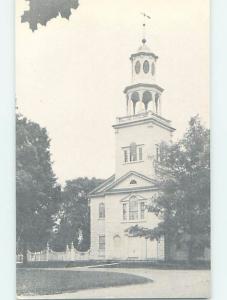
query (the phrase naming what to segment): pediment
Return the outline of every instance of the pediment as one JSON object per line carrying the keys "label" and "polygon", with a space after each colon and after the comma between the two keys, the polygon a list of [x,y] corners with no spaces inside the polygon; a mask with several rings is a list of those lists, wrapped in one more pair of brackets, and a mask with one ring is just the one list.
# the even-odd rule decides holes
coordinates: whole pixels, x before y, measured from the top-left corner
{"label": "pediment", "polygon": [[122,192],[146,189],[150,189],[157,188],[156,181],[144,175],[134,171],[130,171],[116,180],[114,175],[107,180],[101,185],[91,192],[90,195],[91,197],[94,196],[102,195],[110,193]]}
{"label": "pediment", "polygon": [[123,190],[144,188],[148,188],[155,187],[155,183],[157,183],[152,179],[139,173],[134,171],[130,171],[116,180],[111,184],[104,190],[106,192],[111,190],[112,191],[119,190]]}
{"label": "pediment", "polygon": [[129,202],[132,197],[136,198],[136,200],[141,201],[147,201],[147,198],[145,198],[141,195],[136,193],[131,193],[121,199],[120,201],[123,202]]}

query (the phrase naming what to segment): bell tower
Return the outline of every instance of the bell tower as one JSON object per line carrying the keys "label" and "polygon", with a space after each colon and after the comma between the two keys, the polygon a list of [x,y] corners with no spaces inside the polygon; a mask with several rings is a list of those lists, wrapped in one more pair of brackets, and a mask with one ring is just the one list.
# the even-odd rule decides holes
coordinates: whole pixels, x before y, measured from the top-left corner
{"label": "bell tower", "polygon": [[116,179],[130,171],[135,171],[151,178],[155,178],[154,160],[159,159],[160,151],[159,146],[162,141],[171,142],[172,133],[175,129],[171,126],[171,122],[162,116],[162,94],[164,89],[156,83],[156,76],[158,56],[151,51],[147,44],[147,41],[144,35],[141,45],[135,53],[131,54],[130,58],[131,64],[131,82],[124,90],[126,98],[126,115],[118,118],[114,126],[116,137],[115,161],[116,159],[115,169]]}
{"label": "bell tower", "polygon": [[142,112],[151,111],[157,114],[161,115],[161,95],[163,91],[163,88],[156,84],[156,68],[157,64],[158,56],[153,53],[147,45],[147,41],[144,37],[142,40],[142,45],[138,48],[137,52],[132,54],[130,58],[132,71],[131,72],[132,76],[131,80],[131,84],[125,88],[124,92],[126,95],[127,115],[134,115]]}

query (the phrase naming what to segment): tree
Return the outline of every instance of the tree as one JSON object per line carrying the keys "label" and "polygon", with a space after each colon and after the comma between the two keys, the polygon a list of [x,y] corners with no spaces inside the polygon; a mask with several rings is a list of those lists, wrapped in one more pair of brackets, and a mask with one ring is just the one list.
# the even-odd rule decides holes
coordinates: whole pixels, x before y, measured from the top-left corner
{"label": "tree", "polygon": [[23,262],[27,263],[27,250],[35,251],[39,251],[45,248],[54,224],[54,214],[57,212],[60,199],[60,186],[57,185],[56,178],[52,170],[52,165],[50,157],[50,142],[45,128],[41,128],[38,124],[28,120],[21,115],[17,115],[16,120],[16,186],[17,242],[17,252],[23,254]]}
{"label": "tree", "polygon": [[79,5],[79,1],[77,0],[27,0],[25,1],[29,1],[29,10],[24,12],[24,13],[21,18],[21,22],[28,22],[31,30],[34,31],[38,29],[37,25],[40,24],[46,26],[47,22],[54,18],[55,18],[59,15],[63,18],[69,19],[69,18],[71,14],[71,9],[77,9]]}
{"label": "tree", "polygon": [[188,250],[188,260],[191,262],[201,255],[206,247],[210,247],[210,163],[209,130],[203,127],[198,116],[191,118],[188,129],[181,140],[175,144],[169,145],[163,143],[160,145],[161,153],[161,160],[155,162],[158,179],[158,185],[160,192],[153,199],[152,204],[147,207],[149,211],[156,214],[161,219],[159,224],[155,229],[142,228],[135,226],[130,228],[128,231],[136,236],[144,236],[150,239],[158,239],[162,236],[165,235],[166,255],[167,259],[171,258],[170,248],[174,245],[177,247],[186,247]]}
{"label": "tree", "polygon": [[80,177],[73,180],[66,181],[66,184],[62,193],[62,202],[58,217],[59,217],[59,224],[56,228],[56,231],[53,236],[51,243],[51,248],[56,251],[64,251],[67,245],[71,245],[73,243],[77,250],[81,251],[85,251],[89,249],[90,245],[90,213],[89,206],[88,193],[96,187],[103,182],[103,180],[94,178],[90,179],[86,177]]}

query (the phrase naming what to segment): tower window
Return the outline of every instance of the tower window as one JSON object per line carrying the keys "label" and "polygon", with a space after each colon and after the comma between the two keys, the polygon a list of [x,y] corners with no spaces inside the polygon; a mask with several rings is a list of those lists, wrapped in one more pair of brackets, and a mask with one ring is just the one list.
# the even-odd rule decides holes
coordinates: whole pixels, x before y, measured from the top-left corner
{"label": "tower window", "polygon": [[161,158],[160,151],[160,147],[157,143],[155,146],[156,150],[156,155],[155,153],[156,157],[156,160],[159,161],[160,161],[160,156]]}
{"label": "tower window", "polygon": [[143,64],[143,69],[144,73],[148,73],[149,71],[150,65],[149,67],[149,63],[146,59]]}
{"label": "tower window", "polygon": [[139,149],[139,160],[141,161],[143,158],[142,147],[137,148]]}
{"label": "tower window", "polygon": [[140,61],[137,61],[135,65],[135,71],[137,75],[140,71],[141,66]]}
{"label": "tower window", "polygon": [[137,147],[135,143],[131,143],[130,148],[130,161],[132,162],[133,161],[137,161]]}
{"label": "tower window", "polygon": [[143,94],[142,100],[144,104],[145,108],[146,111],[148,108],[148,103],[152,100],[152,96],[151,92],[147,91],[146,90]]}
{"label": "tower window", "polygon": [[153,77],[155,73],[155,66],[154,61],[151,66],[151,71]]}
{"label": "tower window", "polygon": [[126,163],[140,161],[144,160],[143,159],[143,145],[136,145],[136,143],[131,143],[129,147],[124,147],[123,150],[123,162]]}
{"label": "tower window", "polygon": [[124,150],[124,162],[128,162],[128,151],[126,150]]}
{"label": "tower window", "polygon": [[140,100],[139,93],[137,92],[133,92],[131,96],[131,99],[133,103],[133,114],[137,113],[136,112],[136,103]]}

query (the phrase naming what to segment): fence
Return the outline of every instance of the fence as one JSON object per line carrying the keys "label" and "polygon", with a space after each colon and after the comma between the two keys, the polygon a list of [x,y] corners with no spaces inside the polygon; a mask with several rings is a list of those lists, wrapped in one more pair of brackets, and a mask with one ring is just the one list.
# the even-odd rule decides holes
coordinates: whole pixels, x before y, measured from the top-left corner
{"label": "fence", "polygon": [[[47,246],[47,248],[46,249],[39,252],[34,252],[28,251],[27,256],[27,260],[30,261],[66,261],[85,260],[89,260],[90,258],[90,250],[86,252],[82,252],[78,251],[72,245],[70,249],[67,245],[67,247],[65,252],[56,252],[52,250]],[[17,262],[22,262],[23,260],[23,255],[18,253],[17,258]]]}

